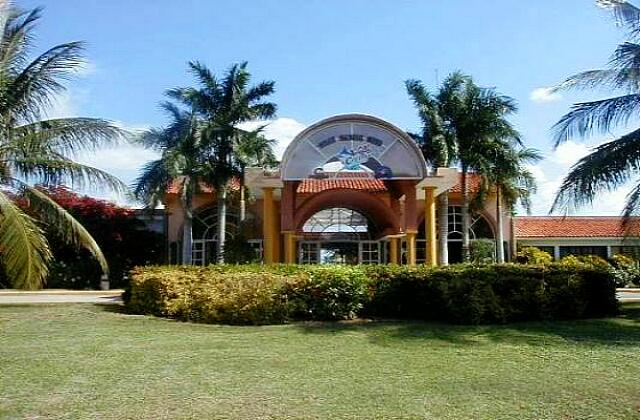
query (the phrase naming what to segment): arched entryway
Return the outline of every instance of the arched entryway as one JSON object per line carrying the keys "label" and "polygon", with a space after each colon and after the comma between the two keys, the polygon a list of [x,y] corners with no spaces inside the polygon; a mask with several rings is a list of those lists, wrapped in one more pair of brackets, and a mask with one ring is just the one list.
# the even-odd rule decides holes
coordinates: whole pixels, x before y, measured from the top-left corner
{"label": "arched entryway", "polygon": [[318,211],[307,220],[302,227],[302,238],[298,246],[298,262],[305,264],[315,263],[334,264],[356,264],[360,263],[367,264],[382,262],[381,249],[381,242],[377,239],[380,235],[379,229],[372,220],[360,212],[346,207],[332,207]]}
{"label": "arched entryway", "polygon": [[[192,263],[195,265],[205,265],[217,262],[217,242],[218,213],[217,206],[212,205],[199,208],[194,212],[193,229],[192,256]],[[235,237],[238,231],[238,210],[230,205],[226,219],[226,239]]]}

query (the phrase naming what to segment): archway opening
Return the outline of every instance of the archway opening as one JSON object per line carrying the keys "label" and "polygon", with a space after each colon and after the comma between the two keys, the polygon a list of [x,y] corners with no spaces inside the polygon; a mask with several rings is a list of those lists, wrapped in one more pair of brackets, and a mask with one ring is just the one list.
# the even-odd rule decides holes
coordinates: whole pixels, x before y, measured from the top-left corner
{"label": "archway opening", "polygon": [[362,213],[345,207],[331,207],[317,212],[307,219],[302,228],[304,240],[299,243],[298,256],[299,262],[305,264],[317,263],[326,264],[342,264],[375,263],[381,262],[381,243],[373,239],[379,236],[378,229],[372,221]]}

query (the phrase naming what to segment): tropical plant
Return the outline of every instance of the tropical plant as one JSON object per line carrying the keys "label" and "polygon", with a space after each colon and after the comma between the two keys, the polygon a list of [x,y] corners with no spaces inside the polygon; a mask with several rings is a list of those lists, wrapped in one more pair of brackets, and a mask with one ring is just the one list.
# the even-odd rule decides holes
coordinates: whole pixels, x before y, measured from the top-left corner
{"label": "tropical plant", "polygon": [[184,87],[171,89],[165,94],[177,103],[164,103],[163,108],[169,112],[172,122],[167,128],[148,131],[141,140],[144,145],[160,150],[163,157],[147,164],[136,182],[135,194],[150,206],[158,205],[169,185],[176,185],[180,191],[182,205],[185,212],[185,223],[183,231],[183,264],[191,264],[193,199],[201,183],[215,187],[217,197],[217,262],[224,262],[224,245],[226,234],[227,189],[230,180],[239,174],[243,157],[236,152],[247,132],[238,128],[239,124],[249,121],[270,118],[275,115],[276,105],[262,99],[274,92],[274,82],[268,80],[250,88],[250,73],[246,70],[247,62],[233,65],[220,80],[205,66],[197,62],[189,62],[189,68],[199,84],[198,88]]}
{"label": "tropical plant", "polygon": [[179,198],[183,212],[183,221],[182,260],[183,264],[191,264],[193,233],[193,203],[195,195],[200,190],[202,181],[209,174],[209,170],[207,157],[209,152],[208,146],[203,142],[198,134],[198,125],[193,111],[181,109],[171,102],[163,102],[160,107],[169,115],[170,123],[165,127],[149,129],[141,135],[139,140],[142,145],[159,153],[161,157],[146,164],[134,185],[134,195],[144,203],[148,209],[155,209],[162,201],[166,193],[173,187],[179,190]]}
{"label": "tropical plant", "polygon": [[234,150],[238,138],[244,131],[237,127],[244,122],[271,118],[275,115],[276,107],[274,103],[263,100],[273,93],[275,82],[271,81],[261,82],[254,86],[249,85],[251,77],[246,62],[232,65],[220,80],[203,64],[193,61],[188,65],[198,81],[199,87],[176,88],[169,91],[170,96],[193,110],[197,117],[201,126],[199,135],[208,146],[210,151],[208,158],[209,170],[206,180],[215,187],[217,196],[218,221],[217,242],[217,254],[218,262],[224,262],[224,245],[226,234],[227,187],[229,180],[238,174],[238,157]]}
{"label": "tropical plant", "polygon": [[[615,51],[606,68],[585,71],[571,76],[554,88],[555,91],[600,88],[616,92],[620,95],[600,100],[577,103],[554,126],[555,136],[554,143],[556,147],[570,138],[580,137],[584,138],[594,133],[608,134],[614,129],[625,125],[638,116],[638,106],[640,102],[640,44],[638,40],[640,36],[640,9],[625,0],[599,0],[598,5],[612,11],[618,24],[628,29],[629,41],[620,44]],[[572,167],[560,186],[551,210],[568,212],[580,206],[591,203],[600,192],[613,190],[631,180],[640,168],[640,127],[630,132],[595,148]],[[639,181],[628,195],[623,213],[626,222],[640,207],[640,183]]]}
{"label": "tropical plant", "polygon": [[235,138],[234,151],[239,172],[240,188],[240,210],[239,219],[242,224],[246,217],[246,185],[245,181],[246,169],[249,167],[273,167],[277,165],[277,160],[273,149],[276,143],[274,139],[268,139],[262,134],[264,126],[255,130],[246,132],[241,132]]}
{"label": "tropical plant", "polygon": [[485,162],[485,166],[482,170],[480,192],[477,196],[478,203],[483,203],[491,192],[495,192],[496,208],[496,262],[501,263],[505,262],[503,215],[504,210],[513,215],[519,203],[529,214],[531,210],[531,195],[535,193],[537,188],[535,178],[531,172],[527,169],[527,165],[539,162],[543,158],[538,151],[528,148],[519,148],[508,142],[496,142],[493,146],[493,157]]}
{"label": "tropical plant", "polygon": [[495,156],[494,150],[498,143],[502,147],[521,144],[519,134],[506,118],[516,112],[517,108],[514,100],[510,97],[499,94],[493,89],[478,87],[470,77],[457,72],[449,76],[456,92],[450,101],[443,106],[442,116],[454,134],[457,147],[457,160],[461,168],[462,210],[462,256],[464,262],[468,262],[470,257],[469,249],[470,243],[469,229],[470,225],[470,197],[468,185],[468,176],[471,171],[480,174],[485,174]]}
{"label": "tropical plant", "polygon": [[100,146],[117,144],[127,134],[108,121],[92,118],[62,118],[50,119],[46,117],[58,95],[65,90],[65,82],[85,64],[82,57],[83,47],[82,42],[71,42],[55,46],[32,59],[34,28],[41,17],[41,8],[24,12],[4,2],[0,6],[0,241],[2,269],[14,288],[36,289],[44,285],[53,254],[43,231],[44,226],[54,230],[63,241],[87,249],[97,259],[104,273],[108,272],[107,263],[98,245],[85,228],[62,207],[44,193],[33,187],[34,182],[49,186],[65,184],[75,187],[104,186],[123,191],[125,186],[114,177],[98,169],[75,162],[70,158],[79,152],[96,151]]}
{"label": "tropical plant", "polygon": [[[417,142],[425,158],[435,170],[439,167],[450,167],[456,159],[456,143],[453,131],[449,129],[447,124],[442,115],[443,108],[455,101],[460,89],[459,79],[449,76],[434,96],[419,80],[411,79],[405,82],[406,89],[416,108],[422,125],[421,134],[410,133],[411,137]],[[448,265],[448,191],[443,191],[438,196],[437,208],[439,233],[438,238],[438,255],[439,265]]]}

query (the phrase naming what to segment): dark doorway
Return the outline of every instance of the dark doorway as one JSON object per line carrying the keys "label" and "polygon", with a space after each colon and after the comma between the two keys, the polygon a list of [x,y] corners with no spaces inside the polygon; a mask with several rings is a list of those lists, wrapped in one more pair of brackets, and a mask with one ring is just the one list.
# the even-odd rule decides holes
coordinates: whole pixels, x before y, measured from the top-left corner
{"label": "dark doorway", "polygon": [[450,241],[448,244],[448,260],[450,264],[461,263],[462,261],[462,242],[454,242]]}

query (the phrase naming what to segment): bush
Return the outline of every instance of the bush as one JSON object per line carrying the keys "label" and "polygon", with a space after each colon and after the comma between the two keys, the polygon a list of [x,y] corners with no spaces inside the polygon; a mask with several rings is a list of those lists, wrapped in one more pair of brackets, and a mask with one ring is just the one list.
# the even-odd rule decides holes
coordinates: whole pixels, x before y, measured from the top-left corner
{"label": "bush", "polygon": [[489,264],[495,261],[496,252],[495,241],[488,239],[477,239],[470,242],[470,250],[469,248],[471,262],[478,264]]}
{"label": "bush", "polygon": [[551,264],[553,261],[553,257],[547,252],[543,251],[536,247],[523,247],[517,254],[516,258],[518,262],[523,264],[544,265]]}
{"label": "bush", "polygon": [[611,270],[585,265],[552,264],[544,266],[502,265],[462,265],[437,268],[397,266],[371,266],[219,265],[204,267],[153,266],[135,269],[132,274],[131,288],[126,297],[127,304],[134,312],[199,322],[239,324],[267,324],[303,320],[338,320],[364,316],[418,319],[467,324],[496,323],[530,320],[598,317],[616,314],[618,305],[615,293],[615,283]]}

